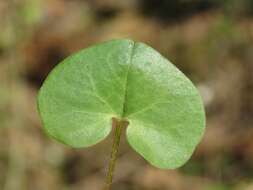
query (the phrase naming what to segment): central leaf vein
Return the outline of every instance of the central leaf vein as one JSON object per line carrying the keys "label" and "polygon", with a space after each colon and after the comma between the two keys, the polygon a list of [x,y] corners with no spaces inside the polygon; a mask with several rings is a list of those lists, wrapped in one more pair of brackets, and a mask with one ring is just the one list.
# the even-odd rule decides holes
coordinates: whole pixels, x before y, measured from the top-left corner
{"label": "central leaf vein", "polygon": [[124,86],[125,88],[124,93],[123,106],[121,116],[121,118],[124,118],[127,108],[127,89],[129,78],[129,72],[131,68],[134,54],[135,52],[136,44],[133,40],[132,45],[131,51],[130,53],[130,57],[129,64],[127,70],[125,82]]}

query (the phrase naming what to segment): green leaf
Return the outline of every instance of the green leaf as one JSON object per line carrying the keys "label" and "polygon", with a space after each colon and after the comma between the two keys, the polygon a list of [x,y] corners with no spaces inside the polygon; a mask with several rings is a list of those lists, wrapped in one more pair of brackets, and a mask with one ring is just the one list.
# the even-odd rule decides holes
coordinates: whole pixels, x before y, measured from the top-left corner
{"label": "green leaf", "polygon": [[130,40],[123,39],[109,41],[83,50],[71,56],[58,65],[49,75],[40,90],[38,100],[39,111],[43,122],[44,128],[48,134],[57,140],[73,147],[85,147],[90,146],[104,139],[111,132],[112,118],[123,119],[127,120],[129,124],[127,128],[127,138],[130,145],[147,160],[152,164],[160,168],[175,168],[180,166],[186,162],[190,157],[201,138],[204,130],[205,122],[205,115],[201,99],[196,89],[189,79],[172,64],[152,48],[140,42],[134,42]]}

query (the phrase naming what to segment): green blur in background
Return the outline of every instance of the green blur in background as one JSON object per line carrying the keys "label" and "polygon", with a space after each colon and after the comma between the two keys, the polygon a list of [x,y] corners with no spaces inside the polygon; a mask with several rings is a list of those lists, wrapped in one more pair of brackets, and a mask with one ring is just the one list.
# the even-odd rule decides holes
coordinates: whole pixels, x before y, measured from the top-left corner
{"label": "green blur in background", "polygon": [[142,41],[155,48],[170,60],[188,76],[197,86],[203,98],[207,114],[207,128],[204,138],[189,162],[179,169],[175,170],[160,170],[151,166],[130,148],[123,134],[121,142],[119,156],[116,167],[113,189],[126,190],[253,190],[253,184],[253,4],[253,0],[0,0],[0,183],[0,190],[100,190],[103,185],[110,154],[112,135],[102,142],[88,149],[72,149],[48,138],[42,131],[36,107],[36,100],[37,92],[43,81],[54,66],[72,53],[99,42],[117,38],[130,38],[136,41]]}

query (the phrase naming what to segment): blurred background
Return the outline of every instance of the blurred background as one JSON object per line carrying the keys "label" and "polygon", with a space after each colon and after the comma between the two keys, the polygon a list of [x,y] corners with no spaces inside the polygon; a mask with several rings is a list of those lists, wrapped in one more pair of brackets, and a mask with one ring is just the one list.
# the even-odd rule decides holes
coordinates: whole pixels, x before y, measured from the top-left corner
{"label": "blurred background", "polygon": [[36,98],[37,92],[43,81],[51,69],[63,59],[75,51],[106,40],[125,37],[144,42],[155,48],[182,70],[197,86],[203,98],[207,114],[207,126],[205,136],[189,162],[177,170],[162,170],[152,167],[130,148],[124,136],[121,142],[119,156],[116,168],[113,189],[124,190],[253,190],[253,0],[0,0],[0,183],[0,190],[100,190],[104,183],[112,143],[111,136],[102,142],[90,148],[74,150],[58,143],[45,135],[42,130],[36,107]]}

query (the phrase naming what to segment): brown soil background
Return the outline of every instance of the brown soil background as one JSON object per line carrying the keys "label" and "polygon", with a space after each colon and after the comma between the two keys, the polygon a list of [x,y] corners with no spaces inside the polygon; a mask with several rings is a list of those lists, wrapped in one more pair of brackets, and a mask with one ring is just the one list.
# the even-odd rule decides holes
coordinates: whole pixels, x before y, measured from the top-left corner
{"label": "brown soil background", "polygon": [[205,136],[192,157],[183,167],[176,170],[160,170],[151,166],[129,147],[124,135],[121,142],[119,156],[117,163],[113,189],[124,190],[253,190],[253,184],[253,4],[252,0],[233,0],[227,1],[209,0],[60,0],[0,0],[0,190],[100,190],[103,185],[112,142],[111,135],[105,140],[90,148],[74,150],[56,142],[45,135],[42,130],[36,107],[36,97],[38,89],[51,69],[63,59],[73,52],[99,42],[116,38],[129,38],[149,44],[163,54],[185,73],[197,86],[203,98],[207,114],[207,124]]}

